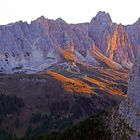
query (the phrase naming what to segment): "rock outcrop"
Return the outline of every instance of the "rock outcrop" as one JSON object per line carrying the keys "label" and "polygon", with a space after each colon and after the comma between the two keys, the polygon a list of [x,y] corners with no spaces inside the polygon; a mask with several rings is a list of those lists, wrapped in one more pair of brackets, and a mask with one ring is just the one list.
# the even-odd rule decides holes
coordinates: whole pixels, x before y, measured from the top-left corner
{"label": "rock outcrop", "polygon": [[69,24],[60,18],[55,20],[49,20],[42,16],[36,20],[31,22],[31,24],[22,21],[6,25],[0,26],[0,72],[12,73],[18,71],[36,72],[46,68],[54,64],[59,63],[62,59],[60,50],[62,49],[70,51],[74,54],[78,61],[84,62],[90,64],[95,65],[100,64],[96,60],[96,56],[88,52],[93,52],[93,46],[96,46],[101,53],[111,61],[119,64],[124,68],[130,69],[135,55],[136,55],[137,49],[140,44],[140,24],[139,20],[132,25],[127,26],[119,25],[113,23],[109,14],[104,12],[99,12],[96,17],[93,18],[90,23],[73,24]]}
{"label": "rock outcrop", "polygon": [[120,104],[118,113],[115,114],[117,114],[115,118],[115,115],[113,115],[114,117],[113,116],[114,119],[112,124],[114,125],[115,123],[115,127],[113,128],[114,134],[114,139],[117,139],[124,138],[127,140],[140,140],[140,84],[140,51],[138,51],[138,55],[137,56],[134,64],[130,73],[128,89],[128,95],[126,99]]}

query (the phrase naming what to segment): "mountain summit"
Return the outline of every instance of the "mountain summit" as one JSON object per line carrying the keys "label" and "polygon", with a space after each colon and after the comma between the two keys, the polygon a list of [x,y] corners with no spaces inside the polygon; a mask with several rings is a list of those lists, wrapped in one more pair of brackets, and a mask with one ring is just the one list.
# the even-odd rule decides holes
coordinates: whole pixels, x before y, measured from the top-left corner
{"label": "mountain summit", "polygon": [[112,21],[111,17],[110,17],[109,13],[104,12],[100,11],[99,11],[95,17],[91,20],[91,22],[95,22],[93,21],[95,20],[99,22],[106,23],[111,23]]}
{"label": "mountain summit", "polygon": [[[98,120],[93,124],[98,124],[96,122],[100,122],[98,127],[98,136],[104,137],[104,132],[101,136],[102,129],[99,128],[100,126],[106,131],[106,126],[110,129],[110,122],[111,120],[104,111],[105,110],[119,104],[127,95],[128,73],[132,66],[133,61],[140,45],[140,31],[139,24],[124,26],[120,24],[113,23],[108,13],[100,12],[92,19],[90,23],[70,24],[66,23],[63,19],[59,18],[55,20],[49,19],[42,16],[29,24],[21,21],[11,24],[0,26],[0,87],[2,95],[0,97],[0,121],[1,119],[0,128],[0,135],[6,132],[15,134],[19,137],[31,138],[38,135],[56,130],[61,130],[70,126],[92,115],[94,115],[102,111],[107,115],[100,120],[97,115]],[[137,58],[138,63],[134,64],[134,76],[130,79],[129,96],[127,100],[122,103],[118,114],[125,120],[123,117],[126,116],[126,122],[131,125],[134,122],[131,128],[139,130],[139,122],[137,126],[137,117],[139,109],[139,100],[137,99],[139,90],[138,86],[139,80],[139,58]],[[90,123],[91,129],[96,127]],[[131,105],[130,112],[129,111],[129,104]],[[107,123],[104,125],[99,125],[103,123]],[[107,134],[111,134],[109,130]]]}
{"label": "mountain summit", "polygon": [[97,65],[101,64],[102,60],[96,57],[95,53],[93,48],[97,48],[98,52],[103,55],[106,61],[102,62],[108,65],[108,61],[114,68],[114,64],[116,65],[115,68],[128,69],[132,66],[132,63],[137,51],[137,48],[140,44],[139,39],[140,41],[140,28],[138,28],[138,24],[129,25],[129,26],[118,25],[112,22],[111,18],[109,14],[104,12],[99,12],[91,21],[90,23],[74,24],[69,24],[60,18],[55,20],[51,20],[47,19],[43,16],[34,21],[29,24],[25,22],[17,22],[13,24],[6,25],[0,26],[0,71],[5,73],[24,72],[31,73],[40,71],[60,62],[62,59],[61,54],[62,56],[62,48],[66,51],[70,50],[70,48],[73,48],[71,52],[75,57],[78,62],[83,62],[87,64]]}

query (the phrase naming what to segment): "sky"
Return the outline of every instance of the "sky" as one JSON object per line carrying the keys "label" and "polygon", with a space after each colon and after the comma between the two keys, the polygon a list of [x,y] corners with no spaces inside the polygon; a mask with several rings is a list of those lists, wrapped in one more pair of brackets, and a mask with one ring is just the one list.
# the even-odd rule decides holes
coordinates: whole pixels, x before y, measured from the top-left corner
{"label": "sky", "polygon": [[123,25],[130,24],[131,24],[138,20],[140,16],[140,0],[0,0],[0,25],[8,24],[9,23],[19,21],[19,20],[26,21],[29,23],[33,20],[34,20],[43,15],[47,18],[52,19],[63,18],[66,22],[71,23],[77,23],[90,22],[91,19],[96,15],[98,11],[104,11],[110,14],[111,18],[112,18],[113,22],[120,23],[125,24]]}

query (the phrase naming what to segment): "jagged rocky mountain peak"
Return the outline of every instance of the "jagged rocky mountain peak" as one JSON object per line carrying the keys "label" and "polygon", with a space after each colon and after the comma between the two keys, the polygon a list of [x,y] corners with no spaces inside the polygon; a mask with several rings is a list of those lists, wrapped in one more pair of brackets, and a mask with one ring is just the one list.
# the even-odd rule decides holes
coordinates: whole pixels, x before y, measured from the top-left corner
{"label": "jagged rocky mountain peak", "polygon": [[56,21],[60,23],[67,23],[61,18],[57,18]]}
{"label": "jagged rocky mountain peak", "polygon": [[[35,20],[35,22],[37,22],[42,23],[47,21],[47,19],[43,16],[41,16]],[[34,21],[33,21],[33,22],[34,22]]]}
{"label": "jagged rocky mountain peak", "polygon": [[[103,54],[103,55],[109,63],[105,62],[103,63],[114,65],[120,65],[124,68],[129,69],[135,56],[137,52],[137,48],[140,44],[140,38],[138,25],[134,24],[128,27],[126,26],[118,25],[113,23],[109,14],[104,12],[99,12],[96,16],[90,23],[72,24],[67,24],[64,20],[60,18],[53,20],[48,19],[43,16],[39,17],[37,20],[33,21],[29,24],[26,22],[16,22],[16,23],[3,26],[0,26],[0,71],[8,73],[13,71],[17,67],[20,65],[23,71],[28,67],[29,70],[35,67],[38,72],[39,68],[42,64],[44,69],[45,69],[53,64],[56,64],[62,60],[56,59],[61,54],[57,51],[54,51],[53,56],[58,56],[50,60],[50,57],[47,57],[49,52],[53,50],[58,50],[58,48],[62,48],[62,49],[66,50],[72,46],[74,46],[73,52],[75,56],[78,60],[83,62],[89,64],[89,60],[96,60],[96,65],[98,61],[104,61],[100,58],[96,58],[97,56],[91,53],[91,54],[87,56],[86,53],[88,51],[95,53],[91,48],[92,45],[95,44],[99,54]],[[94,65],[95,61],[90,62],[90,64]],[[5,57],[5,53],[8,54]],[[102,64],[101,62],[97,64]]]}
{"label": "jagged rocky mountain peak", "polygon": [[95,22],[107,23],[111,23],[112,21],[111,17],[110,17],[109,13],[104,12],[100,11],[99,11],[95,17],[93,17],[93,20],[92,18],[91,23],[97,21]]}

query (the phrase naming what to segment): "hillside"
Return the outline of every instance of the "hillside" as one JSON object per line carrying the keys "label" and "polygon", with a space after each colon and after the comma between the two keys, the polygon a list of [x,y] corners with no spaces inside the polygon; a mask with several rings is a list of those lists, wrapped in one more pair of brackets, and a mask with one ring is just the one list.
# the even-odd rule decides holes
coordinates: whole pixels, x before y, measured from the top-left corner
{"label": "hillside", "polygon": [[140,88],[139,89],[140,74],[139,69],[140,71],[140,54],[138,50],[138,54],[135,60],[135,62],[130,73],[129,79],[128,90],[128,96],[117,106],[107,110],[99,112],[85,120],[73,126],[68,128],[61,131],[50,131],[48,134],[44,133],[44,134],[33,137],[32,140],[38,139],[39,140],[91,140],[139,140],[140,138],[140,112],[139,108],[140,104],[139,98]]}
{"label": "hillside", "polygon": [[68,68],[71,64],[70,62],[68,66],[63,64],[51,67],[47,70],[34,74],[12,74],[6,75],[4,74],[0,76],[0,89],[5,95],[12,96],[14,95],[22,99],[24,103],[24,107],[21,108],[19,112],[15,112],[7,113],[0,125],[1,130],[5,130],[11,133],[15,134],[19,137],[23,137],[25,135],[29,137],[35,136],[51,130],[60,130],[68,127],[97,113],[120,103],[122,99],[126,97],[128,73],[124,71],[113,70],[106,68],[94,68],[90,66],[86,67],[81,64],[77,64],[76,67],[80,72],[73,71],[73,67]]}
{"label": "hillside", "polygon": [[[110,139],[110,132],[114,131],[113,126],[109,126],[109,121],[115,125],[119,120],[121,113],[127,116],[126,120],[131,117],[132,122],[137,123],[134,118],[139,117],[139,96],[134,94],[139,93],[139,64],[136,68],[136,77],[134,74],[134,82],[129,87],[136,88],[136,93],[129,89],[128,95],[127,96],[128,80],[128,74],[132,66],[140,45],[140,20],[131,25],[124,25],[113,23],[109,14],[104,12],[99,12],[89,23],[71,24],[66,23],[63,19],[58,19],[54,20],[45,18],[43,16],[33,21],[29,24],[26,22],[18,22],[0,26],[0,110],[0,139],[6,140],[10,137],[16,138],[24,138],[29,139],[43,135],[46,137],[52,137],[48,140],[54,139],[53,137],[57,136],[64,139],[67,136],[71,135],[70,139],[74,137],[80,138],[85,136],[89,140],[94,136],[97,140],[97,136],[104,140],[101,133],[105,134],[105,139]],[[113,109],[113,113],[117,116],[111,116],[109,109],[119,105],[123,99],[125,99],[120,106],[119,109]],[[136,110],[136,112],[131,114],[127,106],[132,105],[131,111]],[[133,97],[129,99],[130,93],[132,92]],[[136,124],[133,128],[139,128]],[[115,123],[112,120],[112,118],[116,119]],[[75,130],[78,133],[72,134]],[[134,102],[136,99],[136,108]],[[54,131],[53,135],[49,133]],[[107,125],[108,129],[104,130]],[[133,80],[132,76],[129,80]],[[121,123],[125,125],[127,123]],[[94,128],[92,127],[98,125]]]}

